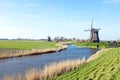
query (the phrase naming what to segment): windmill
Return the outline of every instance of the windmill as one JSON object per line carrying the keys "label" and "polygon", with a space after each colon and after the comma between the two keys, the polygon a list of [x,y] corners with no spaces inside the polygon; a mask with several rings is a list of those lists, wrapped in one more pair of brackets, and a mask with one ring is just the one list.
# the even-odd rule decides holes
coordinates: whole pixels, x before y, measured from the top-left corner
{"label": "windmill", "polygon": [[50,42],[51,40],[51,38],[48,34],[48,40],[46,40]]}
{"label": "windmill", "polygon": [[100,42],[99,35],[99,30],[101,29],[97,29],[93,28],[93,18],[92,20],[91,29],[89,30],[83,30],[86,31],[90,31],[90,41],[93,42]]}

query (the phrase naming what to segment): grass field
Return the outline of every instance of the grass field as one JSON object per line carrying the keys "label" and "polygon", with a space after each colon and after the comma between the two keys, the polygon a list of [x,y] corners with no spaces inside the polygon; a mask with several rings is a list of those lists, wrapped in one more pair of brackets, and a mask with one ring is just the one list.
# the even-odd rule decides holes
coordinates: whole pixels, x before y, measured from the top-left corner
{"label": "grass field", "polygon": [[106,42],[99,42],[101,43],[93,42],[95,43],[89,42],[84,42],[80,43],[75,43],[76,46],[81,46],[85,47],[96,48],[98,44],[99,46],[99,48],[105,48],[106,44],[107,45],[109,44]]}
{"label": "grass field", "polygon": [[24,50],[36,49],[40,49],[53,48],[57,48],[58,46],[57,47],[55,42],[51,42],[39,41],[16,41],[8,40],[10,41],[6,40],[8,41],[0,41],[0,48],[5,49],[11,49]]}
{"label": "grass field", "polygon": [[65,49],[68,47],[63,45],[57,44],[54,42],[40,41],[22,41],[24,40],[20,41],[14,40],[15,41],[10,40],[12,41],[8,40],[5,40],[7,41],[0,41],[0,59],[14,57],[19,57],[31,55],[44,54],[42,53],[54,52],[59,51],[63,49]]}
{"label": "grass field", "polygon": [[52,80],[120,80],[120,48],[114,48],[112,49],[111,49],[104,51],[100,54],[99,53],[99,57],[98,57],[92,61],[88,63],[87,63],[81,67],[78,68],[74,70],[64,74],[55,78],[52,78]]}

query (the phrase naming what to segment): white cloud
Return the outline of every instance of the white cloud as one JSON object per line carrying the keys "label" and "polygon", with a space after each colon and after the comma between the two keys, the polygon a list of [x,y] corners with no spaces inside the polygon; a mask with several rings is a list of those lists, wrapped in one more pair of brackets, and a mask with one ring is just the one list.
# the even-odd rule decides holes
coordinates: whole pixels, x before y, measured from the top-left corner
{"label": "white cloud", "polygon": [[120,3],[120,0],[106,0],[103,2],[108,3]]}

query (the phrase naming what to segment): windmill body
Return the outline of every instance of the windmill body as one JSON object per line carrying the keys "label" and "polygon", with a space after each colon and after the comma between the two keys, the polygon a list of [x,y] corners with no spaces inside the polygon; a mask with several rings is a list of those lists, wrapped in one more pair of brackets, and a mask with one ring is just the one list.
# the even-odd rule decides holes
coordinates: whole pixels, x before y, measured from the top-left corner
{"label": "windmill body", "polygon": [[84,30],[86,31],[90,31],[90,41],[93,42],[100,42],[99,35],[99,30],[101,29],[97,29],[93,28],[93,21],[92,19],[91,29],[89,30]]}

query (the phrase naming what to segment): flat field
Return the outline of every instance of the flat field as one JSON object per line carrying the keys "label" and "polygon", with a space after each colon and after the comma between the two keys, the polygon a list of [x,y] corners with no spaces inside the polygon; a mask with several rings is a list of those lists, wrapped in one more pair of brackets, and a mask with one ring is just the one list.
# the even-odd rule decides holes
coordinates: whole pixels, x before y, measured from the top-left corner
{"label": "flat field", "polygon": [[93,42],[83,42],[81,43],[75,43],[76,46],[88,47],[92,48],[96,48],[98,44],[99,46],[99,48],[105,48],[107,44],[108,46],[108,43],[106,42],[99,42],[101,43],[96,42],[92,43]]}
{"label": "flat field", "polygon": [[114,49],[109,49],[104,51],[98,55],[98,57],[92,61],[74,70],[59,76],[51,79],[54,80],[120,80],[120,48],[112,48]]}
{"label": "flat field", "polygon": [[14,40],[16,41],[12,40],[5,40],[7,41],[3,40],[5,41],[1,40],[0,41],[0,48],[3,49],[11,49],[24,50],[37,49],[42,49],[53,48],[57,48],[58,46],[57,47],[55,42],[39,41],[20,41]]}

